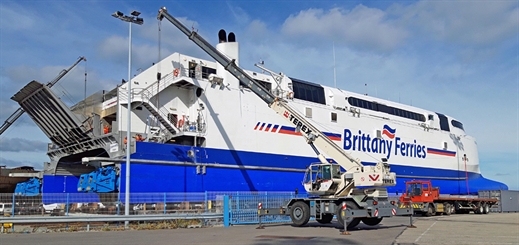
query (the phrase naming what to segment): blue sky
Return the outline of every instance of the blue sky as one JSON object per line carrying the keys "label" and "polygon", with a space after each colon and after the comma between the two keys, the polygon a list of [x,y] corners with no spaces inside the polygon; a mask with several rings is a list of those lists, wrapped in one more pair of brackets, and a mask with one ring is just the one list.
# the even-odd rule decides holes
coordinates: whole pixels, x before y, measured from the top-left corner
{"label": "blue sky", "polygon": [[[506,183],[512,189],[519,190],[519,1],[282,1],[89,1],[85,0],[9,1],[0,2],[0,121],[5,121],[19,106],[9,98],[32,80],[48,82],[83,55],[88,61],[79,65],[54,87],[54,91],[68,104],[76,103],[84,97],[85,70],[87,74],[87,95],[103,89],[110,89],[127,77],[128,35],[128,24],[114,18],[110,15],[118,10],[127,14],[134,10],[141,11],[145,24],[133,27],[133,73],[146,68],[159,59],[176,52],[209,59],[201,50],[167,22],[162,23],[160,43],[156,13],[161,6],[166,6],[171,14],[195,29],[210,42],[217,43],[217,31],[222,28],[235,33],[241,46],[241,66],[254,71],[253,63],[264,60],[267,67],[301,79],[333,86],[333,45],[336,51],[337,87],[448,114],[464,123],[467,134],[476,137],[480,154],[480,168],[485,177]],[[14,166],[31,165],[41,169],[42,163],[49,160],[45,153],[49,141],[29,117],[23,116],[0,137],[0,165]]]}

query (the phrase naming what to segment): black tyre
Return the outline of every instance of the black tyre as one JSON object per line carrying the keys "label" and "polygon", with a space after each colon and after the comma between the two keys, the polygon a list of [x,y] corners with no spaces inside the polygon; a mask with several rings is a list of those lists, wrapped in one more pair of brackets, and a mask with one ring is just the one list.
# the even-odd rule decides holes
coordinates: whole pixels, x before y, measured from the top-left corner
{"label": "black tyre", "polygon": [[[347,229],[351,229],[355,227],[359,224],[361,220],[360,218],[356,218],[348,217],[347,219],[346,217]],[[342,215],[342,209],[340,208],[337,209],[337,214],[336,214],[338,222],[339,222],[340,226],[344,227],[344,218]],[[347,201],[346,203],[347,209],[345,210],[355,210],[359,209],[353,202],[349,201]]]}
{"label": "black tyre", "polygon": [[484,211],[483,213],[486,214],[490,213],[490,207],[488,203],[485,203],[483,207]]}
{"label": "black tyre", "polygon": [[436,214],[435,209],[434,210],[433,204],[429,204],[427,211],[425,214],[427,217],[434,216]]}
{"label": "black tyre", "polygon": [[364,218],[363,217],[362,222],[365,224],[369,226],[372,226],[377,225],[381,222],[383,218],[380,218],[374,217],[372,218]]}
{"label": "black tyre", "polygon": [[322,224],[326,224],[331,223],[332,219],[333,221],[333,217],[334,215],[332,214],[322,214],[322,218],[320,219],[316,219],[318,222]]}
{"label": "black tyre", "polygon": [[444,214],[447,215],[451,215],[453,209],[452,205],[448,203],[444,203]]}
{"label": "black tyre", "polygon": [[480,203],[477,207],[475,211],[473,212],[476,214],[483,214],[484,212],[484,208],[482,203]]}
{"label": "black tyre", "polygon": [[294,226],[295,226],[299,227],[307,224],[310,218],[310,210],[308,204],[302,201],[298,201],[292,205],[290,212],[290,216]]}

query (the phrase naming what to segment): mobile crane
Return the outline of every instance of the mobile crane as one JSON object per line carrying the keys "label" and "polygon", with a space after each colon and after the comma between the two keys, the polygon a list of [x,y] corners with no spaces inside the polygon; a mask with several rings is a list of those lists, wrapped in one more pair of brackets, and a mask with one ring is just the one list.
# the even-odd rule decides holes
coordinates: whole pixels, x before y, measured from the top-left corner
{"label": "mobile crane", "polygon": [[[280,214],[290,215],[292,221],[295,226],[303,226],[308,222],[311,216],[321,223],[330,223],[335,214],[341,226],[346,222],[348,228],[356,227],[361,220],[368,225],[376,225],[385,217],[390,217],[397,214],[399,210],[394,201],[389,201],[386,187],[396,185],[396,174],[390,171],[390,165],[384,160],[373,166],[364,166],[359,160],[352,157],[308,121],[289,105],[289,101],[284,99],[284,93],[280,93],[276,96],[262,86],[236,64],[234,60],[230,59],[210,44],[195,31],[191,31],[175,18],[169,14],[166,8],[162,7],[158,13],[157,18],[160,22],[165,18],[174,25],[190,39],[226,69],[230,73],[239,80],[242,85],[248,88],[266,103],[278,114],[295,126],[296,130],[302,134],[319,159],[320,163],[313,163],[307,168],[303,183],[305,189],[310,198],[293,198],[285,206],[278,210]],[[275,77],[275,80],[290,79],[280,74]],[[337,163],[329,161],[317,148],[318,148]],[[258,65],[262,69],[272,74],[276,74]],[[341,168],[347,171],[342,173]]]}

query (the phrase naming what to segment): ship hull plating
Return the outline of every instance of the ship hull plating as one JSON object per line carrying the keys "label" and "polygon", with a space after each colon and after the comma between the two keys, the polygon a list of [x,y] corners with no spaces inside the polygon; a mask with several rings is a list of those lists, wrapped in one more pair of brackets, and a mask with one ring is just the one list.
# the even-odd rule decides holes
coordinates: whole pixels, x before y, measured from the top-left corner
{"label": "ship hull plating", "polygon": [[[255,152],[235,151],[206,148],[144,142],[137,142],[137,151],[132,155],[132,159],[141,159],[193,163],[206,164],[205,173],[194,166],[175,166],[160,164],[149,164],[135,163],[131,165],[130,189],[131,193],[157,192],[254,191],[304,191],[301,183],[304,175],[302,172],[240,169],[210,167],[211,165],[226,164],[238,166],[250,166],[271,167],[304,170],[311,162],[316,162],[317,158],[259,153]],[[474,193],[481,190],[507,189],[505,185],[485,178],[480,174],[454,170],[448,170],[398,165],[393,163],[391,167],[392,171],[396,172],[398,177],[396,186],[387,188],[390,193],[402,193],[405,189],[405,181],[413,179],[431,179],[433,185],[439,187],[444,194],[456,194],[469,192]],[[43,193],[77,193],[78,176],[43,175]],[[121,193],[125,192],[125,178],[120,178]],[[125,165],[123,161],[121,165],[121,173],[125,173]],[[189,156],[189,151],[195,152],[194,156]],[[362,162],[367,165],[374,164],[369,162]]]}

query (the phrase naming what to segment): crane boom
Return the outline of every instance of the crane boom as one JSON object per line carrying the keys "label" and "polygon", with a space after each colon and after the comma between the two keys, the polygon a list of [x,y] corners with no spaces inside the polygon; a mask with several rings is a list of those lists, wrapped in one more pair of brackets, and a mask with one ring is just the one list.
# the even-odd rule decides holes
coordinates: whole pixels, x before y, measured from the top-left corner
{"label": "crane boom", "polygon": [[[158,13],[157,18],[160,22],[165,18],[174,25],[203,50],[226,69],[230,73],[239,80],[241,84],[249,88],[254,93],[264,101],[278,114],[295,126],[296,130],[300,132],[306,139],[316,153],[322,164],[326,165],[330,165],[323,154],[318,151],[315,146],[332,158],[343,168],[348,172],[341,174],[340,179],[334,179],[337,183],[324,191],[316,192],[325,195],[341,196],[348,195],[354,186],[384,186],[395,185],[396,181],[396,174],[390,172],[388,163],[382,162],[377,163],[376,166],[365,166],[361,164],[360,160],[354,158],[343,149],[332,141],[317,128],[309,122],[294,109],[288,105],[288,101],[282,98],[274,96],[271,92],[264,88],[242,69],[232,60],[212,46],[195,31],[191,31],[187,28],[179,21],[168,13],[166,8],[162,7]],[[304,185],[308,192],[314,189],[309,183]]]}
{"label": "crane boom", "polygon": [[159,10],[157,18],[161,21],[164,17],[179,29],[195,43],[220,64],[243,84],[249,88],[279,114],[292,123],[307,139],[311,143],[315,144],[323,151],[332,158],[344,168],[348,170],[354,167],[363,167],[359,160],[355,159],[333,142],[317,128],[310,123],[302,116],[289,106],[286,100],[275,96],[258,83],[232,60],[219,51],[194,31],[191,31],[175,18],[168,13],[164,7]]}
{"label": "crane boom", "polygon": [[[4,123],[0,128],[0,135],[4,133],[25,111],[20,107],[12,114],[12,115],[8,117]],[[87,61],[85,57],[81,56],[82,57],[79,57],[77,61],[67,69],[61,71],[52,81],[48,82],[46,86],[50,88],[54,85],[60,80],[72,69],[80,62],[83,60]]]}

